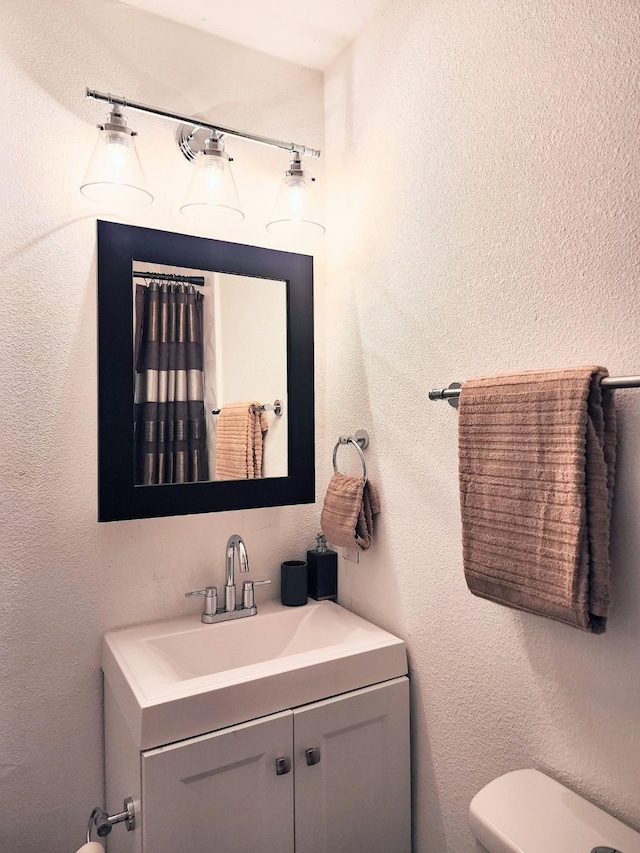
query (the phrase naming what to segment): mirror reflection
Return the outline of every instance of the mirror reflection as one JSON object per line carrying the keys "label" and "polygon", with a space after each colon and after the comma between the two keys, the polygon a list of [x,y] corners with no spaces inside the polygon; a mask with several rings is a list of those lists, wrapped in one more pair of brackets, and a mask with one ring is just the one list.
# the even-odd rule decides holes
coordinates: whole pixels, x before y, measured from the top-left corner
{"label": "mirror reflection", "polygon": [[287,298],[285,281],[134,261],[132,278],[133,298],[133,346],[135,486],[284,477],[288,474],[287,335]]}
{"label": "mirror reflection", "polygon": [[[101,522],[309,503],[315,500],[314,423],[313,258],[305,255],[110,222],[98,221],[98,517]],[[222,446],[226,439],[228,468],[221,470]],[[153,321],[144,310],[146,303],[155,305]],[[270,407],[278,400],[283,403],[280,417]],[[170,286],[174,284],[175,305],[169,305]],[[178,281],[175,276],[195,277],[199,281]],[[262,458],[256,446],[258,435],[262,440]],[[254,418],[256,404],[266,405]],[[143,288],[135,306],[139,283]],[[240,415],[241,429],[232,415]],[[184,339],[176,340],[180,328]]]}

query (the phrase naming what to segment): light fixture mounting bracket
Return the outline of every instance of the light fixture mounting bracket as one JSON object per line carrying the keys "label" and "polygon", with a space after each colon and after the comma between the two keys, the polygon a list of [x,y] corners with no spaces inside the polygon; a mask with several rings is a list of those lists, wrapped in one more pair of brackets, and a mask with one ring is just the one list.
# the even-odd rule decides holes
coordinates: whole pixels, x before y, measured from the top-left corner
{"label": "light fixture mounting bracket", "polygon": [[[181,125],[178,129],[176,134],[177,144],[179,149],[183,155],[189,162],[193,163],[201,152],[205,150],[205,144],[212,135],[212,131],[206,128],[190,125]],[[223,134],[218,133],[217,138],[222,139]],[[232,162],[232,157],[227,158]]]}

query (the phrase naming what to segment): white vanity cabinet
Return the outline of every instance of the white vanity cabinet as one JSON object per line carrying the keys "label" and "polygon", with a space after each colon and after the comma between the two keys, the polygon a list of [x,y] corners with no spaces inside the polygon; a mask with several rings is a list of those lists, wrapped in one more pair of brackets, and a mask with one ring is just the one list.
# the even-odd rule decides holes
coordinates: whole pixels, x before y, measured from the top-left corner
{"label": "white vanity cabinet", "polygon": [[129,775],[110,752],[117,749],[120,754],[127,736],[116,703],[107,702],[107,795],[116,804],[127,781],[134,784],[138,810],[138,828],[129,834],[116,827],[109,839],[108,853],[297,853],[410,853],[409,681],[402,677],[161,747],[137,752],[137,779],[130,776],[136,761],[129,755]]}
{"label": "white vanity cabinet", "polygon": [[409,681],[405,676],[396,680],[303,707],[294,711],[294,770],[295,852],[303,853],[409,853],[411,845],[409,730]]}
{"label": "white vanity cabinet", "polygon": [[405,642],[332,601],[312,602],[303,607],[287,607],[273,601],[261,604],[258,614],[209,626],[192,615],[154,623],[136,625],[104,635],[102,661],[105,690],[106,811],[111,815],[122,812],[124,797],[133,799],[137,827],[130,832],[117,824],[108,839],[108,853],[410,853],[409,683]]}
{"label": "white vanity cabinet", "polygon": [[141,758],[142,792],[142,836],[144,853],[207,853],[211,851],[283,853],[293,853],[293,773],[289,762],[289,772],[277,776],[276,763],[279,758],[291,762],[292,715],[289,711],[168,746],[143,752]]}

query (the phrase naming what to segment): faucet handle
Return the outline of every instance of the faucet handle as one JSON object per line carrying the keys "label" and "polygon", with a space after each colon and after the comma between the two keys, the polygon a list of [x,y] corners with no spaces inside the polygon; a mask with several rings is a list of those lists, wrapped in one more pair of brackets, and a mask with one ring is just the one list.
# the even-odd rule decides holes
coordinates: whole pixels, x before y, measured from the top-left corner
{"label": "faucet handle", "polygon": [[261,580],[257,581],[247,581],[243,582],[242,591],[243,589],[243,608],[248,609],[255,606],[254,588],[260,585],[271,584],[271,580]]}
{"label": "faucet handle", "polygon": [[215,615],[218,607],[217,598],[217,588],[214,586],[207,586],[205,589],[193,591],[185,593],[185,597],[205,596],[205,602],[202,616],[211,616]]}

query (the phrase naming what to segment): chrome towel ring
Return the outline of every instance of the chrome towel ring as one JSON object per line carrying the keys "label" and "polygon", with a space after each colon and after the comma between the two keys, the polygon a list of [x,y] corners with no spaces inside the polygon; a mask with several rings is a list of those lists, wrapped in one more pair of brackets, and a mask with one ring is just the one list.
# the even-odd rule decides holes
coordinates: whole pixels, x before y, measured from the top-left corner
{"label": "chrome towel ring", "polygon": [[369,436],[366,430],[358,430],[354,435],[340,436],[337,441],[333,451],[333,465],[334,473],[338,473],[337,462],[337,453],[340,445],[352,444],[359,454],[362,466],[363,476],[363,480],[367,482],[367,468],[363,450],[367,448],[369,443]]}

